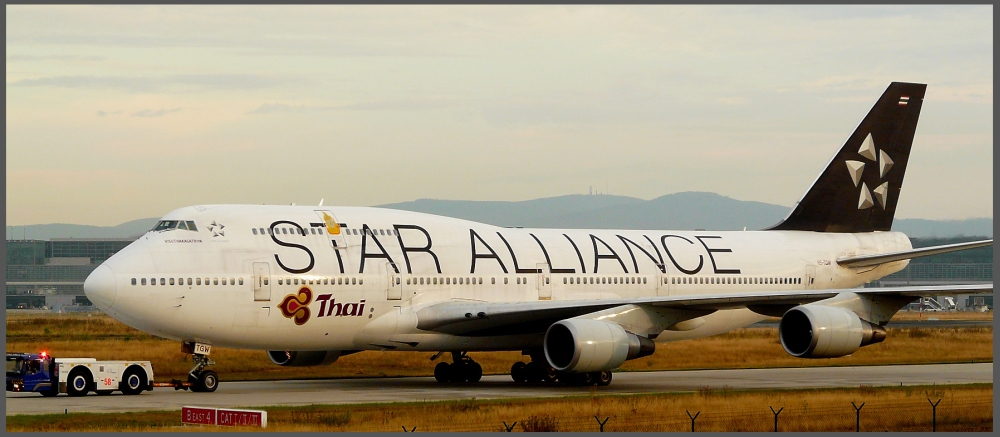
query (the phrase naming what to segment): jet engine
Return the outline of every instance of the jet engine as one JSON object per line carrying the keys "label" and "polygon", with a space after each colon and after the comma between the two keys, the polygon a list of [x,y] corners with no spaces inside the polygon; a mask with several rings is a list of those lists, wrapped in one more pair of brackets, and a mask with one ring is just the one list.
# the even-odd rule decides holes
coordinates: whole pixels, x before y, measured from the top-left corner
{"label": "jet engine", "polygon": [[800,305],[789,310],[783,315],[779,324],[779,335],[782,346],[792,356],[803,358],[828,358],[839,357],[851,354],[862,346],[882,342],[887,334],[883,327],[861,319],[857,314],[852,311],[840,308],[818,305]]}
{"label": "jet engine", "polygon": [[351,352],[337,351],[267,351],[268,356],[272,362],[280,366],[299,367],[323,365],[331,364],[341,356]]}
{"label": "jet engine", "polygon": [[566,319],[551,325],[546,332],[543,343],[544,354],[549,364],[558,371],[581,373],[615,369],[627,360],[651,355],[655,348],[655,343],[647,338],[628,332],[618,324],[588,319]]}

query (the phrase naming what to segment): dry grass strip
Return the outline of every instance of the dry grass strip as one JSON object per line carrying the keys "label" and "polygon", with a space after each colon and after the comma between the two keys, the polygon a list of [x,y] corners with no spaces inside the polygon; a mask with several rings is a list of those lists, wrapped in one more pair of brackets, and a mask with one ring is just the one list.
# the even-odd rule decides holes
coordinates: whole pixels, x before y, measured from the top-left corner
{"label": "dry grass strip", "polygon": [[[817,366],[841,366],[930,363],[993,362],[992,326],[981,327],[928,329],[924,328],[889,329],[886,342],[862,348],[851,356],[832,359],[805,360],[789,356],[782,348],[775,328],[747,328],[708,338],[659,344],[652,356],[624,363],[623,371]],[[56,357],[92,357],[100,359],[148,360],[153,362],[158,379],[183,378],[191,366],[190,356],[181,353],[179,342],[158,338],[134,329],[103,315],[85,316],[84,315],[11,317],[6,322],[6,351],[45,351]],[[328,366],[300,368],[285,368],[273,365],[263,351],[213,348],[212,358],[218,363],[214,368],[224,380],[246,380],[402,376],[430,376],[433,371],[432,353],[367,351],[347,356]],[[528,359],[517,352],[469,353],[483,366],[485,374],[506,374],[514,362]]]}
{"label": "dry grass strip", "polygon": [[[865,404],[861,412],[861,431],[931,431],[931,408],[926,399],[943,399],[937,408],[937,431],[992,431],[993,391],[992,384],[960,386],[935,386],[771,391],[733,391],[704,389],[694,393],[633,395],[596,395],[551,399],[513,400],[483,400],[342,406],[268,407],[268,431],[401,431],[403,426],[420,431],[504,431],[503,422],[516,424],[512,431],[596,431],[600,429],[595,417],[606,419],[605,431],[690,431],[691,423],[686,412],[700,412],[695,424],[697,431],[772,431],[774,424],[770,406],[784,409],[779,416],[779,431],[855,431],[855,412],[850,403]],[[251,430],[179,425],[180,411],[134,413],[7,416],[7,431],[166,431]]]}

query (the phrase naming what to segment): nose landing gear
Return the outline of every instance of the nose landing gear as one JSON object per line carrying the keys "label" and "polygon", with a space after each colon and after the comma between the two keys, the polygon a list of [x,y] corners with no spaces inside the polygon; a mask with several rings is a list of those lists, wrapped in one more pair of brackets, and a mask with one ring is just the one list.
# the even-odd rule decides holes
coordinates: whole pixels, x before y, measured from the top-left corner
{"label": "nose landing gear", "polygon": [[[435,379],[439,382],[479,382],[482,377],[482,369],[481,365],[474,361],[464,352],[452,352],[453,363],[448,363],[444,362],[438,363],[434,370]],[[440,354],[433,356],[432,359],[437,358]]]}
{"label": "nose landing gear", "polygon": [[218,387],[218,377],[215,371],[204,369],[208,366],[213,365],[216,363],[209,359],[207,355],[197,354],[192,354],[195,365],[188,374],[188,381],[192,383],[191,390],[195,392],[214,392]]}

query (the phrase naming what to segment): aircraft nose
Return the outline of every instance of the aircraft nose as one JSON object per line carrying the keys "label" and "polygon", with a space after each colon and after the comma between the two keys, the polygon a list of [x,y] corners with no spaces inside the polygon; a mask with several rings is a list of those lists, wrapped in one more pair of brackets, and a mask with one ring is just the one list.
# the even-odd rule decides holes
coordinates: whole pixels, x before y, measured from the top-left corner
{"label": "aircraft nose", "polygon": [[84,286],[84,291],[89,300],[100,309],[105,311],[111,309],[115,301],[117,293],[117,287],[114,273],[111,268],[105,265],[101,265],[90,274],[85,281]]}

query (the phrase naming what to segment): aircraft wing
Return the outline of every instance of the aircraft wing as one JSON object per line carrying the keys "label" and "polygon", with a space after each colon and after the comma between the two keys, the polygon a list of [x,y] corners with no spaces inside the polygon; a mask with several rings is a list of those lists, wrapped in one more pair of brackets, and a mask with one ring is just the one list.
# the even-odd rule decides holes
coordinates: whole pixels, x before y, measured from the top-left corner
{"label": "aircraft wing", "polygon": [[838,259],[837,263],[842,266],[849,267],[861,267],[872,266],[895,261],[939,254],[963,250],[973,249],[993,245],[993,239],[989,240],[985,240],[921,248],[904,251],[881,254],[846,257]]}
{"label": "aircraft wing", "polygon": [[559,300],[551,301],[509,302],[453,301],[431,304],[416,311],[418,329],[464,336],[481,336],[543,333],[554,322],[624,305],[646,305],[657,308],[687,312],[692,318],[719,310],[747,307],[775,307],[799,305],[824,300],[846,292],[864,295],[876,295],[888,297],[913,297],[958,294],[989,294],[993,292],[993,284],[978,285],[926,286],[781,291],[672,296],[628,299]]}

